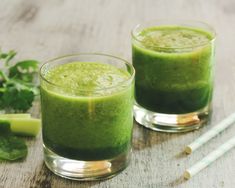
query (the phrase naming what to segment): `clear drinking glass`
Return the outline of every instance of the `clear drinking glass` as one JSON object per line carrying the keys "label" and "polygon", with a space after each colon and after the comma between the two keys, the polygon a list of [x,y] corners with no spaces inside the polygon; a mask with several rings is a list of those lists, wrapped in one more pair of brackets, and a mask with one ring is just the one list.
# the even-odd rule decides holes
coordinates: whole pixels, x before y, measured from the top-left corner
{"label": "clear drinking glass", "polygon": [[136,121],[144,126],[153,130],[167,132],[183,132],[193,130],[198,128],[205,124],[209,119],[211,110],[211,104],[213,91],[214,53],[215,31],[208,25],[202,22],[181,20],[156,20],[137,25],[132,31],[132,55],[133,65],[136,71],[135,90],[135,99],[134,116]]}
{"label": "clear drinking glass", "polygon": [[[130,159],[131,139],[133,123],[133,110],[134,93],[133,88],[134,84],[133,80],[135,72],[132,65],[122,59],[108,55],[102,54],[77,54],[57,58],[49,61],[42,65],[40,70],[41,94],[42,127],[44,154],[44,160],[47,166],[51,171],[60,176],[71,179],[80,180],[92,180],[108,178],[113,176],[124,169],[128,164]],[[72,69],[64,68],[57,73],[60,75],[49,76],[54,69],[75,62],[85,63],[83,66]],[[110,82],[111,86],[95,89],[90,89],[94,86],[90,82],[89,78],[95,78],[97,73],[100,76],[97,82],[104,83]],[[125,81],[115,83],[115,79],[120,79],[112,72],[104,72],[101,77],[99,71],[110,69],[104,66],[108,65],[117,72],[125,75]],[[80,89],[77,89],[77,76],[86,74],[90,75],[88,76]],[[97,64],[89,69],[82,68],[90,63]],[[105,67],[101,70],[96,70],[98,66]],[[64,83],[66,79],[72,82]]]}

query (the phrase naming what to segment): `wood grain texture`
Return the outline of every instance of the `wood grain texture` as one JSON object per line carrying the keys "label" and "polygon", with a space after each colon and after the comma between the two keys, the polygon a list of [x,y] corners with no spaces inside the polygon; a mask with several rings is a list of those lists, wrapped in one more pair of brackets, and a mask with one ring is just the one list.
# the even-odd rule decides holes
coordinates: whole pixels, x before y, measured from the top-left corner
{"label": "wood grain texture", "polygon": [[[210,124],[200,130],[184,134],[169,134],[153,132],[135,124],[133,135],[133,155],[131,164],[127,169],[115,177],[106,181],[88,182],[78,182],[63,179],[52,174],[43,163],[41,134],[37,139],[28,139],[29,152],[28,157],[22,162],[0,164],[0,188],[73,188],[77,187],[86,188],[90,187],[99,188],[130,188],[134,187],[167,188],[233,188],[235,184],[235,150],[231,151],[199,174],[188,181],[183,181],[181,177],[183,171],[235,134],[235,125],[225,131],[190,156],[180,154],[184,146],[209,129],[217,122],[226,116],[235,111],[235,52],[234,48],[235,40],[235,2],[231,0],[196,0],[127,0],[123,1],[117,0],[54,0],[42,1],[36,0],[32,1],[26,0],[1,0],[0,7],[0,45],[4,50],[15,49],[19,53],[18,58],[34,58],[43,61],[60,55],[82,52],[103,52],[113,54],[131,60],[131,54],[130,31],[136,24],[147,20],[169,18],[201,20],[209,23],[217,30],[216,69],[215,89],[213,103],[213,116]],[[32,110],[34,116],[40,116],[39,104],[37,102]]]}

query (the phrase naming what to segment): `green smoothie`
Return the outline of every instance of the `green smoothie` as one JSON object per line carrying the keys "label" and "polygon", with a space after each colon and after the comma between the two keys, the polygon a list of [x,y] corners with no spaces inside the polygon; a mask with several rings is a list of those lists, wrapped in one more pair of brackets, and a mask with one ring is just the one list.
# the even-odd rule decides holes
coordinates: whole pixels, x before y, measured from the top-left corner
{"label": "green smoothie", "polygon": [[194,28],[179,26],[161,26],[157,27],[153,27],[142,30],[133,40],[132,46],[133,62],[136,72],[136,82],[135,97],[138,104],[148,110],[160,113],[171,114],[181,114],[198,111],[210,104],[212,98],[213,82],[213,61],[214,53],[213,34],[206,31]]}
{"label": "green smoothie", "polygon": [[133,93],[133,83],[127,84],[131,76],[128,72],[107,64],[91,62],[72,62],[55,67],[48,71],[45,76],[46,80],[51,83],[46,83],[42,82],[41,87],[42,120],[43,128],[43,139],[45,146],[57,154],[67,158],[88,161],[110,159],[120,154],[127,152],[130,146],[133,122],[132,117]]}

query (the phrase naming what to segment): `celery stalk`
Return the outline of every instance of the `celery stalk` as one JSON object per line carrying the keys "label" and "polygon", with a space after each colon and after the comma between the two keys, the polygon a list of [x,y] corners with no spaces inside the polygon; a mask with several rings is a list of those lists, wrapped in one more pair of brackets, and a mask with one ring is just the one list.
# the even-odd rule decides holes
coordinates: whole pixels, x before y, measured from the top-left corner
{"label": "celery stalk", "polygon": [[20,114],[21,113],[17,114],[0,114],[0,118],[8,119],[9,118],[31,118],[31,115],[28,113],[24,113]]}
{"label": "celery stalk", "polygon": [[0,120],[5,120],[9,122],[10,122],[10,128],[13,133],[17,135],[28,136],[36,136],[40,130],[41,124],[41,123],[40,119],[30,118],[0,118]]}

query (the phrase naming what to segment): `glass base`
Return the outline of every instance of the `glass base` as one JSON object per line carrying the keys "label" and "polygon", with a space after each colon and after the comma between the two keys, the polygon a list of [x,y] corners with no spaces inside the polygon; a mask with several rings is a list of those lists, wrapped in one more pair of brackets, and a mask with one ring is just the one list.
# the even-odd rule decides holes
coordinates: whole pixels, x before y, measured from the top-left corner
{"label": "glass base", "polygon": [[87,181],[105,179],[111,178],[123,170],[127,167],[130,161],[130,158],[131,152],[123,154],[121,154],[118,156],[112,159],[103,160],[97,161],[86,161],[74,160],[62,157],[53,152],[44,145],[44,160],[47,167],[54,173],[64,178],[75,180],[83,181]]}
{"label": "glass base", "polygon": [[210,117],[210,105],[196,112],[189,113],[185,114],[166,114],[153,112],[145,109],[136,103],[134,106],[134,117],[137,122],[138,123],[152,130],[156,131],[165,132],[169,132],[174,133],[191,131],[197,129],[198,129],[204,125],[209,121]]}

